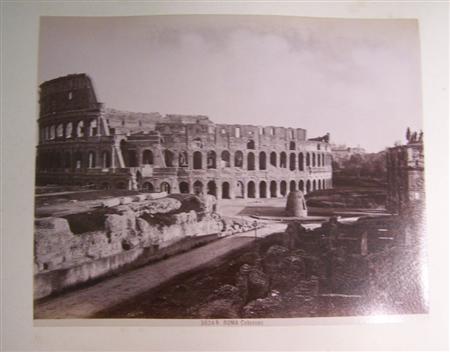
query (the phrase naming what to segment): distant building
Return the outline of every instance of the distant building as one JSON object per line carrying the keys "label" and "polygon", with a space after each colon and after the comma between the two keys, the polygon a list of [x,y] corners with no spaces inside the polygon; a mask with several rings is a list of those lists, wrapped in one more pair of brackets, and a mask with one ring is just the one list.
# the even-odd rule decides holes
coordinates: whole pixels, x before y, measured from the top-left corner
{"label": "distant building", "polygon": [[305,129],[267,126],[215,124],[206,116],[172,115],[163,116],[158,113],[134,113],[111,109],[98,102],[91,79],[85,74],[74,74],[41,83],[40,90],[39,142],[37,149],[37,185],[55,184],[84,185],[101,189],[127,189],[176,193],[212,194],[218,198],[255,198],[286,197],[289,191],[301,191],[306,193],[332,187],[332,161],[328,135],[307,140]]}
{"label": "distant building", "polygon": [[387,208],[391,212],[400,214],[408,212],[412,208],[416,208],[422,206],[425,198],[424,175],[423,132],[419,134],[415,133],[412,134],[408,133],[408,141],[406,145],[400,145],[388,149],[387,154],[387,179],[388,183]]}
{"label": "distant building", "polygon": [[331,144],[331,148],[333,159],[339,166],[343,161],[350,159],[351,156],[357,154],[364,154],[366,153],[365,149],[360,147],[361,146],[353,147],[348,147],[347,145],[343,144],[338,145],[336,144]]}

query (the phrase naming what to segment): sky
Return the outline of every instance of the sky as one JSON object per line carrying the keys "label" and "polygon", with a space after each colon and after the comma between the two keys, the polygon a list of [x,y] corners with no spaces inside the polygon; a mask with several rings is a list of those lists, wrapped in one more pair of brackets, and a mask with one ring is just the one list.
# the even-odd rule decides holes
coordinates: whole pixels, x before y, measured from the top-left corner
{"label": "sky", "polygon": [[111,108],[140,112],[159,112],[163,114],[183,114],[206,115],[214,122],[305,128],[309,138],[330,133],[332,142],[352,146],[360,145],[370,152],[377,152],[399,141],[404,141],[406,128],[417,130],[422,129],[422,115],[420,65],[420,48],[418,26],[416,20],[375,20],[329,19],[271,16],[205,16],[92,17],[41,17],[39,51],[39,83],[72,73],[86,73],[91,77],[99,100]]}

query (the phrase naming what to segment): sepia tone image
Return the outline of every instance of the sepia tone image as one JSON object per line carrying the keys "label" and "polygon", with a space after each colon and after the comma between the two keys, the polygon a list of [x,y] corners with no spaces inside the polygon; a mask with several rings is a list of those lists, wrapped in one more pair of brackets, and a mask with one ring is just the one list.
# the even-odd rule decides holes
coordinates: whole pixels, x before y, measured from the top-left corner
{"label": "sepia tone image", "polygon": [[39,106],[37,120],[34,256],[34,319],[102,318],[181,319],[218,319],[249,319],[406,314],[420,314],[428,312],[424,212],[425,200],[419,34],[417,20],[360,20],[265,16],[200,16],[94,17],[41,17],[39,36]]}

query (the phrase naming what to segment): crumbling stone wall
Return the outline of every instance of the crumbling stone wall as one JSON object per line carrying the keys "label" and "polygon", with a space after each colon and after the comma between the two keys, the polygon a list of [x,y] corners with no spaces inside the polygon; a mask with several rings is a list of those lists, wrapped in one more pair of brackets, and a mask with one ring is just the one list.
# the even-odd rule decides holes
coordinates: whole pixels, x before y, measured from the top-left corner
{"label": "crumbling stone wall", "polygon": [[182,199],[166,197],[162,199],[137,201],[118,205],[105,209],[97,209],[87,213],[75,214],[66,218],[38,218],[35,222],[35,297],[39,298],[56,291],[100,277],[127,265],[144,256],[157,253],[183,240],[212,235],[217,237],[224,229],[224,224],[220,216],[213,212],[214,197],[209,196],[203,201],[191,195]]}

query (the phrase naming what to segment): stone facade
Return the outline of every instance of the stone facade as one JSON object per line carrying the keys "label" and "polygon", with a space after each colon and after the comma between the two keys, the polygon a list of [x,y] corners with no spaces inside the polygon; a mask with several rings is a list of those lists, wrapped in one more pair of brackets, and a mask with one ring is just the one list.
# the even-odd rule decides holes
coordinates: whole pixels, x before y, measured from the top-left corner
{"label": "stone facade", "polygon": [[271,126],[236,125],[214,124],[207,116],[163,115],[156,113],[133,113],[109,109],[97,100],[91,80],[86,74],[74,74],[44,82],[40,87],[39,143],[37,150],[37,184],[89,185],[94,188],[111,189],[115,188],[174,193],[212,194],[219,198],[257,198],[284,197],[291,191],[308,192],[332,187],[332,160],[329,136],[307,139],[306,130]]}
{"label": "stone facade", "polygon": [[391,212],[402,214],[414,208],[421,209],[425,199],[424,170],[424,161],[422,133],[418,139],[415,133],[416,137],[410,137],[407,144],[393,147],[388,149],[387,156],[387,170],[388,184],[387,207]]}

